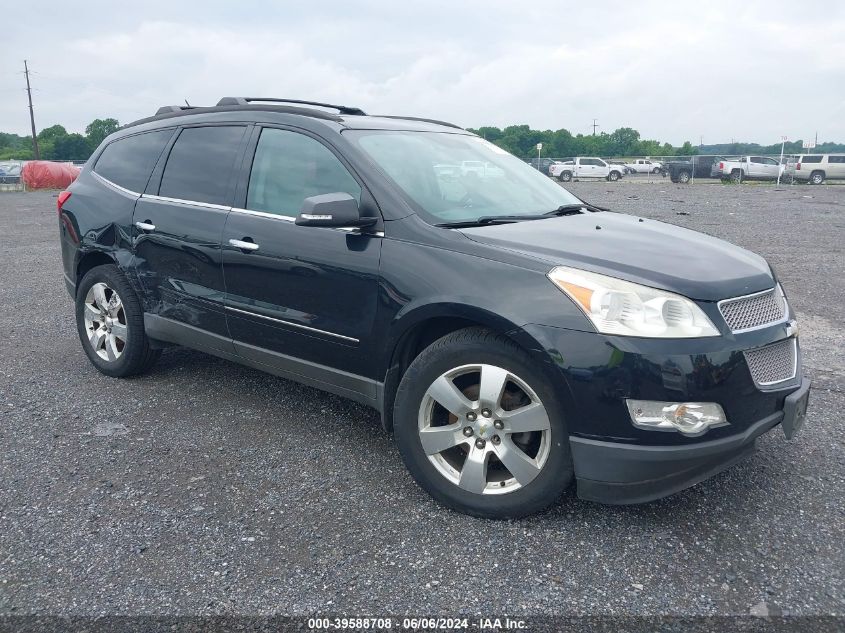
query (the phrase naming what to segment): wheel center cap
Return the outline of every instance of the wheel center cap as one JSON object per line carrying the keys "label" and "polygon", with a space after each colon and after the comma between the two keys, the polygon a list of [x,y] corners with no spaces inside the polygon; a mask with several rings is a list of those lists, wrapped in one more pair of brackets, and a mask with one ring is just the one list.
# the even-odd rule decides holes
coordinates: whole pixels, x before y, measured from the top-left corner
{"label": "wheel center cap", "polygon": [[491,438],[494,433],[494,427],[491,421],[485,420],[477,423],[476,426],[477,435],[481,438],[487,440]]}

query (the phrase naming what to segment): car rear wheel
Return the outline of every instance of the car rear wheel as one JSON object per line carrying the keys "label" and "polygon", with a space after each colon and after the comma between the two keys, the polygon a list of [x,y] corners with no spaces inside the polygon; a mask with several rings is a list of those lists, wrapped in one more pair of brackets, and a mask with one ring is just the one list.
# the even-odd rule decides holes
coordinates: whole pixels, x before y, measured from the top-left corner
{"label": "car rear wheel", "polygon": [[407,468],[419,484],[435,499],[460,512],[488,518],[514,518],[538,512],[554,502],[574,478],[568,435],[560,407],[548,382],[525,352],[505,337],[480,328],[470,328],[447,335],[435,342],[415,359],[403,377],[396,395],[394,426],[398,446]]}
{"label": "car rear wheel", "polygon": [[741,170],[733,170],[730,177],[730,181],[734,183],[741,183],[742,179],[742,174]]}
{"label": "car rear wheel", "polygon": [[568,182],[572,180],[572,173],[568,171],[563,171],[559,176],[559,180],[563,182]]}
{"label": "car rear wheel", "polygon": [[811,184],[819,185],[823,183],[825,179],[825,174],[820,171],[814,171],[811,175],[809,180]]}
{"label": "car rear wheel", "polygon": [[689,183],[691,176],[689,172],[687,171],[681,171],[678,175],[678,182],[685,184]]}
{"label": "car rear wheel", "polygon": [[161,354],[161,350],[151,349],[144,330],[143,311],[137,297],[121,271],[114,265],[104,265],[93,268],[82,279],[76,292],[76,313],[77,329],[84,351],[94,366],[103,374],[114,377],[123,377],[142,373],[151,367]]}

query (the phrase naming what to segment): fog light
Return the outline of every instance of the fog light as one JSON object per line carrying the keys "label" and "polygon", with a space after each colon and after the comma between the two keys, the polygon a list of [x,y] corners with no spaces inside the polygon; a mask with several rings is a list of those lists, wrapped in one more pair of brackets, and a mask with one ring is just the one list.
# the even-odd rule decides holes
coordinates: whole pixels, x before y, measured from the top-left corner
{"label": "fog light", "polygon": [[727,425],[728,421],[721,406],[717,403],[695,402],[679,403],[655,401],[625,400],[634,426],[647,430],[676,431],[688,436],[699,436],[711,428]]}

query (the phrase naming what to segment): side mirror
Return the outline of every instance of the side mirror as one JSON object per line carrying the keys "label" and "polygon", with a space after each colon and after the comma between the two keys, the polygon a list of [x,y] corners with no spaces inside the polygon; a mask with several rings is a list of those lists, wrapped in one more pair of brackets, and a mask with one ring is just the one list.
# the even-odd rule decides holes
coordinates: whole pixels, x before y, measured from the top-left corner
{"label": "side mirror", "polygon": [[339,192],[313,196],[305,199],[301,206],[300,212],[295,221],[295,225],[306,226],[342,228],[360,228],[370,226],[378,222],[376,217],[361,217],[358,203],[350,194]]}

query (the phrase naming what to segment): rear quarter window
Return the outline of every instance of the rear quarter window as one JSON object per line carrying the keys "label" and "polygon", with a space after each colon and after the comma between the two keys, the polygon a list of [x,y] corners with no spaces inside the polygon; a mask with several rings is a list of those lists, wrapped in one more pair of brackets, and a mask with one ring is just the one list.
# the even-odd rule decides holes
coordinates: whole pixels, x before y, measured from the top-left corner
{"label": "rear quarter window", "polygon": [[819,155],[809,155],[802,158],[800,162],[805,163],[821,163],[823,156]]}
{"label": "rear quarter window", "polygon": [[121,187],[137,193],[143,192],[153,169],[163,150],[173,133],[173,128],[148,132],[118,139],[108,144],[98,158],[93,170],[100,176]]}

